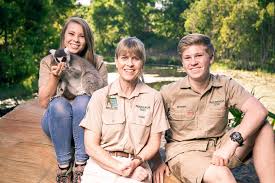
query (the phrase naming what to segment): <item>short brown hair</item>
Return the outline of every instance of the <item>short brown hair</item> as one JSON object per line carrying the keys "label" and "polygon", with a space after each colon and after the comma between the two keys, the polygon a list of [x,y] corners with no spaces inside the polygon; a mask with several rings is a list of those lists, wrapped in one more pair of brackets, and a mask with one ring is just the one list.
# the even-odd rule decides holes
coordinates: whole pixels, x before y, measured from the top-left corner
{"label": "short brown hair", "polygon": [[127,52],[133,53],[135,55],[145,63],[146,57],[145,48],[143,43],[138,38],[134,37],[128,37],[120,40],[115,51],[115,58],[117,59],[120,54]]}
{"label": "short brown hair", "polygon": [[210,55],[208,56],[213,57],[214,55],[215,50],[213,44],[211,43],[211,39],[207,36],[202,34],[194,33],[193,34],[189,34],[185,36],[179,41],[177,49],[179,55],[181,58],[183,51],[189,47],[189,46],[194,45],[202,45],[206,47],[206,52]]}

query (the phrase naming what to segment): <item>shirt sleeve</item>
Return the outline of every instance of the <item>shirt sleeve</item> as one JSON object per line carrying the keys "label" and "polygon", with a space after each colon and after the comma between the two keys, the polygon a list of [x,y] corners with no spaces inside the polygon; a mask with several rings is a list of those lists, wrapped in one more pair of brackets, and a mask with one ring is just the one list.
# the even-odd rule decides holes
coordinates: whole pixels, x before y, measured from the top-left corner
{"label": "shirt sleeve", "polygon": [[228,82],[227,91],[228,89],[227,95],[229,103],[229,107],[235,107],[241,110],[242,106],[246,101],[249,98],[253,96],[251,93],[250,93],[242,86],[234,80],[231,78],[229,78]]}
{"label": "shirt sleeve", "polygon": [[160,92],[160,93],[162,97],[163,103],[165,110],[167,116],[169,108],[168,96],[166,95],[168,90],[166,90],[167,85],[166,87],[165,85],[161,87]]}
{"label": "shirt sleeve", "polygon": [[38,87],[39,88],[44,85],[46,85],[49,79],[50,75],[50,64],[51,60],[50,56],[47,56],[43,58],[40,62],[39,74]]}
{"label": "shirt sleeve", "polygon": [[165,114],[165,112],[162,98],[159,92],[157,92],[155,96],[154,108],[153,113],[153,118],[151,130],[152,133],[157,133],[162,132],[170,128],[167,118]]}
{"label": "shirt sleeve", "polygon": [[102,124],[102,112],[103,102],[105,101],[102,96],[102,89],[95,91],[88,104],[86,111],[86,113],[79,126],[83,127],[92,131],[96,133],[97,134],[101,134]]}

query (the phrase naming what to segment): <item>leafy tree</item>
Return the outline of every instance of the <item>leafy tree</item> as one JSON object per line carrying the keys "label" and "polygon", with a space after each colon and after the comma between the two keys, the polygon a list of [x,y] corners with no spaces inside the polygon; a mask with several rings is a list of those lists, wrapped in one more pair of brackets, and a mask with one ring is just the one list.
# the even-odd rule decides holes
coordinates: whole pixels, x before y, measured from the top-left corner
{"label": "leafy tree", "polygon": [[99,50],[104,53],[109,53],[109,55],[112,55],[111,51],[115,46],[115,45],[120,38],[120,36],[122,36],[126,35],[125,31],[126,32],[124,24],[122,20],[123,19],[121,11],[122,11],[120,6],[113,0],[100,0],[102,1],[96,0],[98,1],[93,1],[92,10],[92,20],[94,25],[94,29],[96,33],[96,45],[98,49]]}
{"label": "leafy tree", "polygon": [[[44,0],[40,1],[24,0],[0,0],[0,13],[1,17],[0,24],[0,59],[0,73],[1,85],[5,84],[8,85],[21,83],[28,78],[38,78],[32,76],[37,76],[39,60],[46,54],[48,49],[58,45],[57,31],[60,27],[58,23],[60,20],[59,18],[66,15],[65,10],[70,7],[72,2],[67,0],[65,1],[56,1]],[[61,17],[57,16],[57,12],[63,12]]]}
{"label": "leafy tree", "polygon": [[189,7],[189,3],[188,1],[178,0],[161,0],[157,2],[159,3],[161,7],[157,10],[155,10],[155,16],[153,20],[155,25],[155,31],[156,33],[164,36],[171,39],[178,39],[182,37],[185,31],[184,25],[185,19],[185,17],[181,14]]}
{"label": "leafy tree", "polygon": [[275,66],[274,59],[274,6],[274,2],[253,0],[203,0],[199,1],[196,1],[192,3],[190,8],[183,13],[186,20],[185,25],[186,32],[198,32],[206,34],[211,37],[217,49],[216,56],[220,59],[229,59],[235,62],[232,64],[238,67],[238,68],[249,69],[263,68],[272,70]]}

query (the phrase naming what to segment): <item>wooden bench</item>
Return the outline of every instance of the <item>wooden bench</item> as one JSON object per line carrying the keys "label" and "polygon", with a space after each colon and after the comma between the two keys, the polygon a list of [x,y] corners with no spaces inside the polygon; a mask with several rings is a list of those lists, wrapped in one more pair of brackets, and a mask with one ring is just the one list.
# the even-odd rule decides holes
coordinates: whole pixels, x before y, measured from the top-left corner
{"label": "wooden bench", "polygon": [[[54,183],[55,180],[57,164],[54,149],[52,143],[42,130],[40,123],[44,111],[45,110],[39,107],[37,99],[34,99],[18,106],[13,110],[0,118],[0,162],[1,172],[0,183]],[[239,183],[257,183],[258,181],[252,163],[233,170],[233,172]],[[173,176],[166,177],[165,183],[181,183]]]}

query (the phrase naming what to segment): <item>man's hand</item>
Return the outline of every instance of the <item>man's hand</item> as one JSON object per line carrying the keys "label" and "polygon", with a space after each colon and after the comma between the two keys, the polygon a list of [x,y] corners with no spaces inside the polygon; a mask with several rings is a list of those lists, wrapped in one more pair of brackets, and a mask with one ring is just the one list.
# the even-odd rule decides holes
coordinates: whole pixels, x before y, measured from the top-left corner
{"label": "man's hand", "polygon": [[230,140],[226,140],[228,141],[220,148],[216,150],[213,154],[212,161],[211,159],[211,164],[218,166],[227,166],[229,162],[229,159],[232,157],[236,150],[238,146],[238,143],[234,142]]}
{"label": "man's hand", "polygon": [[60,77],[60,76],[62,72],[65,68],[65,63],[61,62],[62,63],[58,63],[58,65],[52,66],[51,69],[51,73],[56,77]]}
{"label": "man's hand", "polygon": [[170,171],[168,167],[165,163],[163,163],[154,171],[153,175],[153,179],[154,183],[163,183],[164,179],[164,175],[165,173],[167,177],[168,176],[170,175]]}

